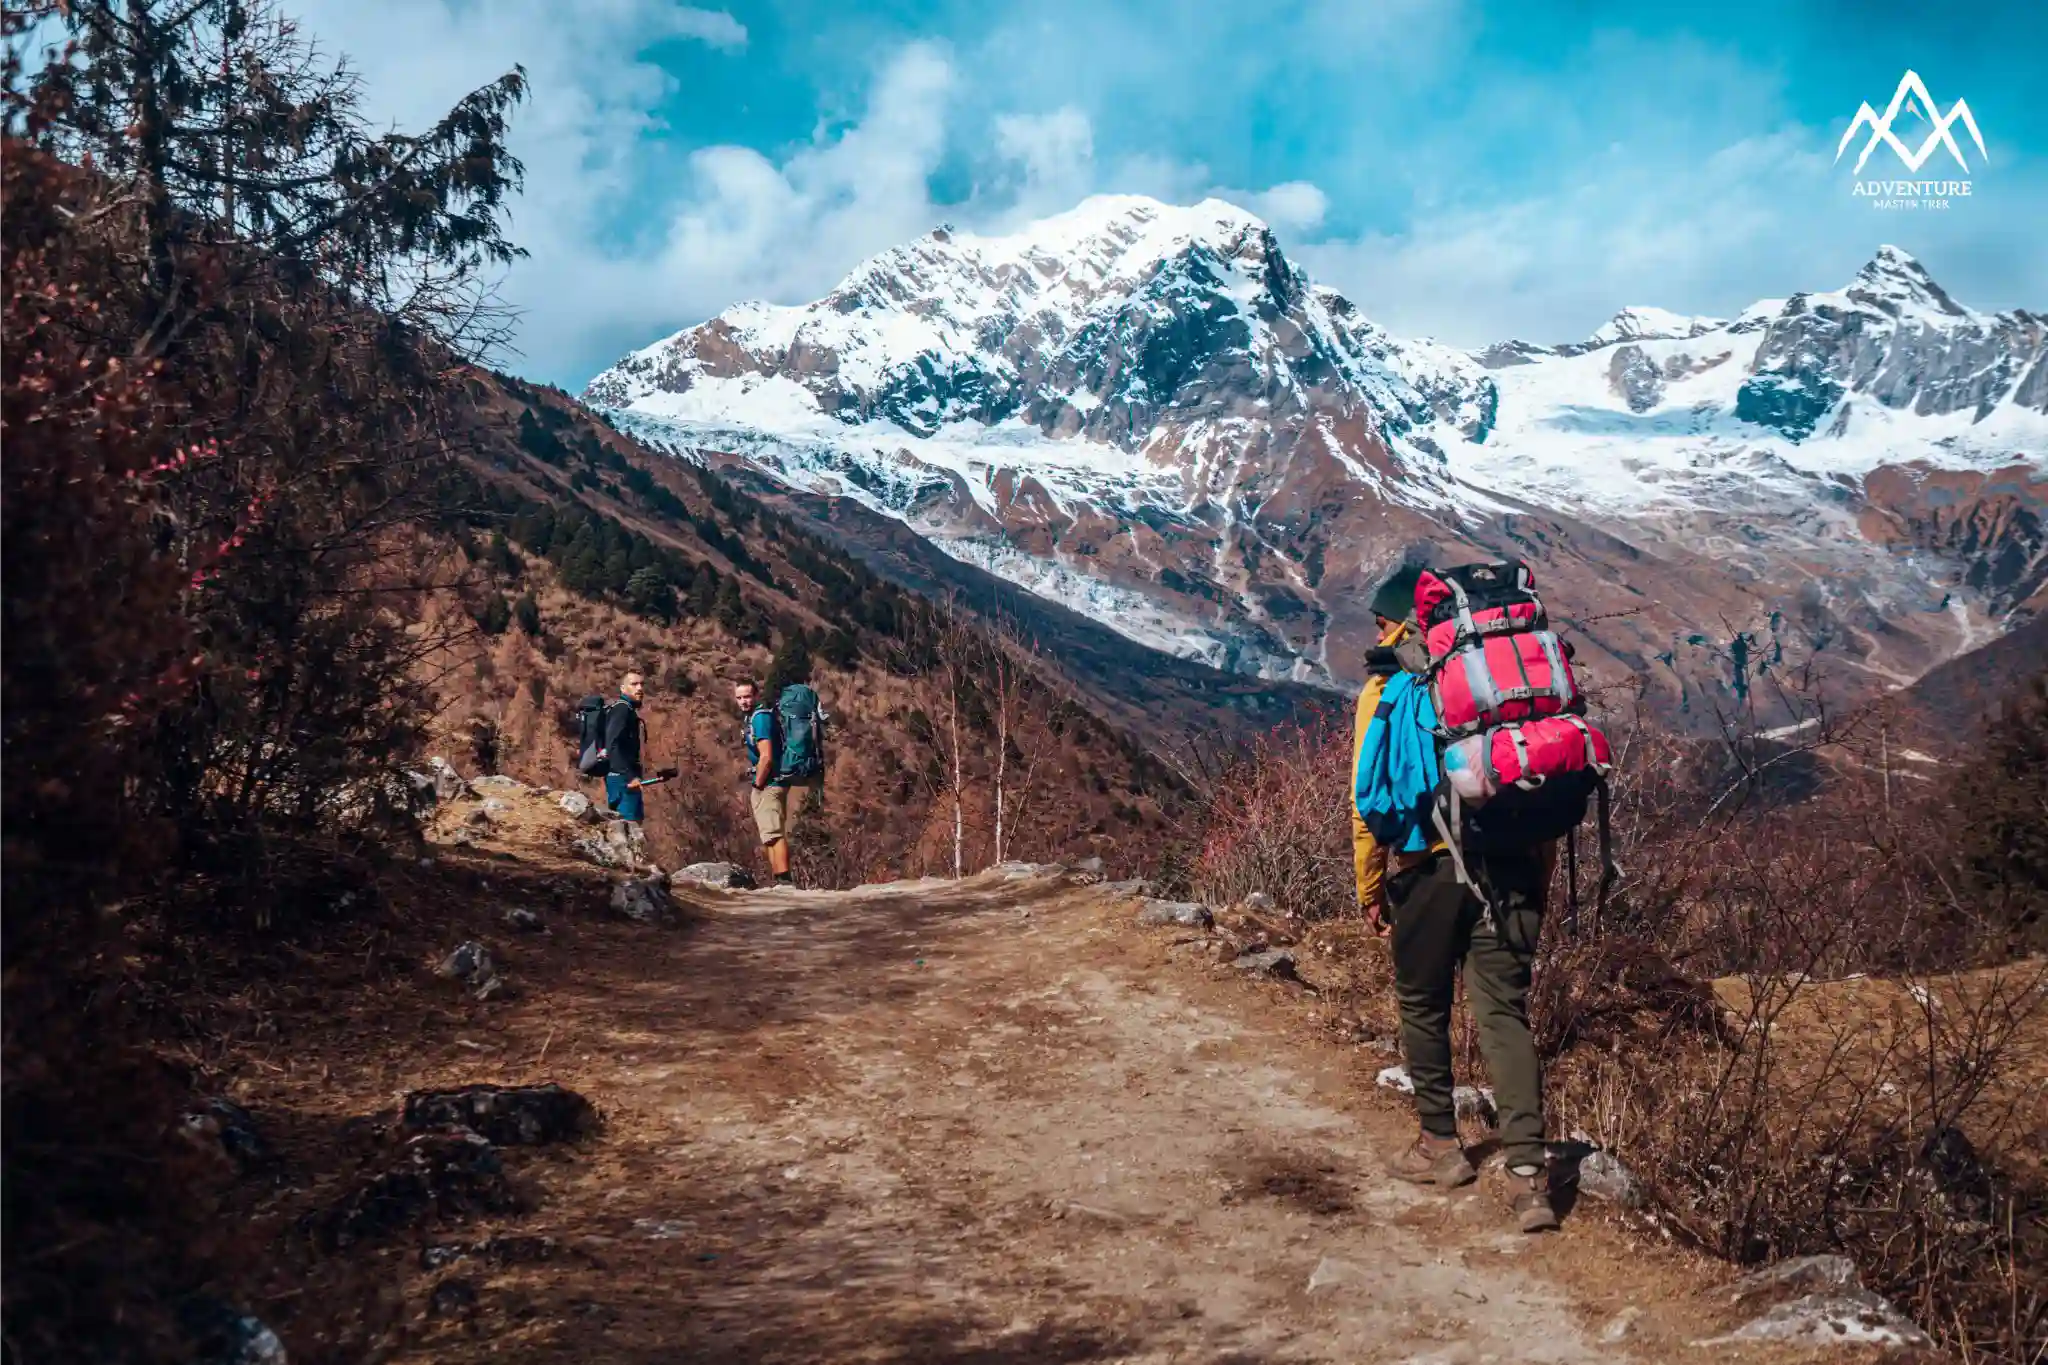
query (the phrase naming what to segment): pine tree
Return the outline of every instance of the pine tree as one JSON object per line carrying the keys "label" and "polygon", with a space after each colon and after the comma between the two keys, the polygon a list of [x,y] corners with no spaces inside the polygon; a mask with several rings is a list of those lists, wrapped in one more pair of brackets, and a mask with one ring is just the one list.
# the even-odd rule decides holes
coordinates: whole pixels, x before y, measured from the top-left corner
{"label": "pine tree", "polygon": [[667,624],[672,621],[675,614],[675,597],[673,589],[659,568],[648,566],[634,571],[626,584],[626,595],[630,608],[638,614]]}
{"label": "pine tree", "polygon": [[237,258],[259,269],[281,262],[303,267],[326,287],[475,357],[503,341],[508,318],[490,305],[490,274],[524,254],[503,235],[503,208],[523,179],[523,168],[506,146],[509,116],[527,91],[520,67],[462,98],[428,130],[411,135],[380,129],[362,109],[360,81],[345,61],[329,58],[269,0],[72,0],[55,11],[75,46],[68,59],[47,64],[34,78],[48,116],[39,138],[67,161],[88,162],[135,206],[142,231],[144,287],[157,319],[149,342],[164,353],[181,335],[186,289],[175,260],[181,245],[227,242],[255,249]]}
{"label": "pine tree", "polygon": [[495,636],[503,634],[511,624],[512,610],[501,592],[493,591],[485,600],[477,616],[479,626],[487,634]]}
{"label": "pine tree", "polygon": [[728,577],[719,585],[716,602],[716,613],[719,624],[730,634],[744,637],[748,623],[746,604],[742,596],[736,579]]}
{"label": "pine tree", "polygon": [[769,698],[777,697],[784,688],[793,683],[809,683],[812,676],[812,662],[805,632],[799,627],[788,634],[773,656],[765,686],[765,695]]}
{"label": "pine tree", "polygon": [[542,624],[540,612],[537,602],[532,593],[528,592],[522,595],[514,605],[513,610],[514,617],[522,632],[531,637],[538,637],[542,631]]}
{"label": "pine tree", "polygon": [[843,629],[836,629],[826,634],[818,649],[818,656],[833,668],[842,670],[851,669],[858,657],[858,647],[854,635]]}

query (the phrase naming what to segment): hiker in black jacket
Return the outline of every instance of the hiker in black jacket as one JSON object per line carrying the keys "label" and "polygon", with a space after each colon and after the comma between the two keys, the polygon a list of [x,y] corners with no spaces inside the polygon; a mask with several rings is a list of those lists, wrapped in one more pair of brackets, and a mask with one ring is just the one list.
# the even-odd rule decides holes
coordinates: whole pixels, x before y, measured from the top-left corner
{"label": "hiker in black jacket", "polygon": [[605,780],[607,807],[619,819],[637,823],[644,819],[644,802],[641,788],[643,775],[641,746],[642,726],[639,710],[644,693],[644,679],[638,672],[628,672],[621,683],[619,700],[610,707],[605,717],[603,741],[608,765]]}

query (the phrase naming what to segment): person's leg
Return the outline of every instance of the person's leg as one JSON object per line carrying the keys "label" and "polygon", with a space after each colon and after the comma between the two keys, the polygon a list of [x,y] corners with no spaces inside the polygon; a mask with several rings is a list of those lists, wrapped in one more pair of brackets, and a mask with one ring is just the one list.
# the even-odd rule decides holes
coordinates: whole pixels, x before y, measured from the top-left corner
{"label": "person's leg", "polygon": [[785,789],[784,837],[778,847],[781,857],[778,875],[789,875],[793,853],[791,845],[795,826],[806,807],[816,783],[811,781],[790,783]]}
{"label": "person's leg", "polygon": [[626,794],[625,779],[622,775],[607,773],[604,777],[605,803],[608,812],[617,814],[621,797]]}
{"label": "person's leg", "polygon": [[778,879],[788,874],[788,852],[786,840],[786,789],[778,786],[751,789],[750,799],[759,835],[769,863],[771,874]]}
{"label": "person's leg", "polygon": [[1526,1231],[1538,1231],[1557,1225],[1547,1195],[1547,1162],[1540,1065],[1528,1020],[1527,1001],[1533,962],[1541,930],[1546,888],[1542,863],[1532,855],[1516,854],[1485,858],[1481,868],[1493,906],[1473,928],[1465,969],[1468,999],[1495,1094],[1504,1163],[1517,1186],[1516,1213]]}
{"label": "person's leg", "polygon": [[1458,1134],[1454,1107],[1450,1022],[1457,965],[1463,952],[1469,894],[1457,881],[1455,869],[1447,856],[1440,855],[1390,877],[1387,884],[1395,975],[1395,995],[1400,1017],[1403,1050],[1424,1142],[1396,1163],[1395,1174],[1456,1184],[1471,1177],[1468,1164],[1447,1180],[1435,1167],[1435,1158],[1457,1150]]}
{"label": "person's leg", "polygon": [[644,818],[644,793],[638,788],[623,788],[624,778],[619,778],[623,790],[614,805],[615,811],[619,818],[635,824],[642,822]]}

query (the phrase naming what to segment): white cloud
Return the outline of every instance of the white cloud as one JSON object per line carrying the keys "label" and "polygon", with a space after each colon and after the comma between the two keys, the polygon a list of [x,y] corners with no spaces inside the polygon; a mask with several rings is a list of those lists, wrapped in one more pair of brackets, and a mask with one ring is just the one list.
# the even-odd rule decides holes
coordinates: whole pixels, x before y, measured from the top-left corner
{"label": "white cloud", "polygon": [[1259,216],[1279,233],[1310,233],[1321,227],[1328,209],[1328,198],[1320,188],[1306,180],[1281,183],[1263,192],[1218,191],[1218,196],[1237,202]]}
{"label": "white cloud", "polygon": [[728,12],[688,7],[682,7],[670,13],[671,30],[678,36],[691,37],[715,47],[730,50],[744,49],[748,39],[747,29]]}
{"label": "white cloud", "polygon": [[1865,220],[1826,175],[1827,161],[1800,132],[1788,131],[1738,142],[1695,164],[1648,165],[1620,162],[1521,200],[1418,213],[1405,231],[1303,245],[1296,251],[1318,278],[1348,294],[1371,317],[1398,333],[1434,335],[1453,344],[1475,346],[1510,337],[1548,342],[1582,338],[1623,305],[1651,304],[1688,312],[1732,314],[1766,292],[1835,287],[1876,243],[1855,244]]}
{"label": "white cloud", "polygon": [[942,49],[913,43],[889,60],[860,119],[841,134],[800,147],[779,166],[750,148],[718,145],[692,154],[690,190],[669,219],[664,245],[649,274],[663,289],[659,300],[672,324],[700,320],[738,299],[756,297],[777,301],[808,299],[823,293],[863,257],[927,231],[942,215],[930,199],[929,182],[945,150],[947,102],[954,86],[953,72]]}
{"label": "white cloud", "polygon": [[[996,166],[991,170],[998,183],[982,186],[983,194],[1013,194],[1012,217],[1027,219],[1070,206],[1093,190],[1097,178],[1092,123],[1086,114],[1074,106],[1065,106],[1046,114],[1001,114],[993,120]],[[1013,183],[1003,185],[1004,172],[1014,169],[1018,174]]]}

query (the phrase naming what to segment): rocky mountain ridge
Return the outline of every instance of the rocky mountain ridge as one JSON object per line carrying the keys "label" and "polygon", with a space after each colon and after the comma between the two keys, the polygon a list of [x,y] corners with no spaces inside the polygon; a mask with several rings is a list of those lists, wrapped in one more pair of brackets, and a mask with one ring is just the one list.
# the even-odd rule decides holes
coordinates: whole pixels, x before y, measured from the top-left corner
{"label": "rocky mountain ridge", "polygon": [[[908,525],[947,553],[1100,620],[1134,640],[1235,671],[1325,683],[1357,677],[1371,584],[1401,557],[1517,553],[1536,561],[1577,614],[1601,676],[1638,675],[1678,708],[1746,691],[1724,657],[1738,636],[1769,634],[1778,654],[1824,655],[1851,692],[1904,683],[2030,608],[2048,574],[2041,520],[2048,433],[2048,323],[2030,311],[1984,314],[1960,306],[1905,252],[1883,247],[1845,289],[1764,302],[1727,321],[1628,308],[1583,343],[1499,345],[1476,355],[1390,335],[1294,265],[1258,218],[1217,200],[1182,209],[1127,196],[1098,198],[1007,238],[940,230],[868,261],[821,301],[797,308],[746,303],[631,355],[592,381],[584,397],[644,440],[699,459],[748,465],[795,491],[847,499]],[[1996,486],[1991,514],[1968,487]]]}

